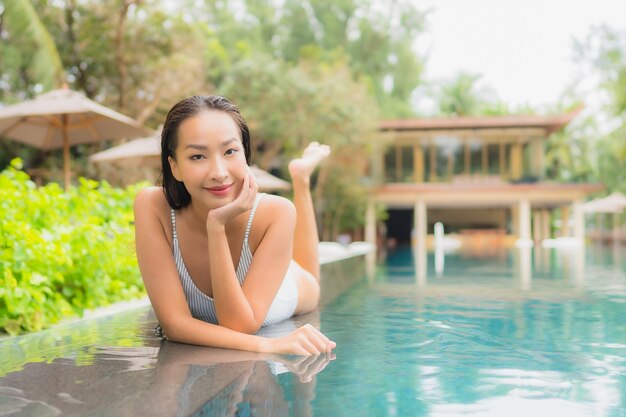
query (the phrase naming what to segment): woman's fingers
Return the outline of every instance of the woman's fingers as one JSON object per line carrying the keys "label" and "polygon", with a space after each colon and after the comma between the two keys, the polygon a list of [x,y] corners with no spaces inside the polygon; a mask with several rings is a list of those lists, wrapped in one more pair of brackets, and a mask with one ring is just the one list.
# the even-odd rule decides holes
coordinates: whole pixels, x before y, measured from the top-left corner
{"label": "woman's fingers", "polygon": [[300,345],[306,350],[309,355],[318,355],[320,352],[318,348],[313,344],[309,338],[305,336],[301,336],[300,339]]}
{"label": "woman's fingers", "polygon": [[270,343],[275,346],[270,350],[276,353],[302,355],[317,355],[321,353],[327,353],[336,347],[336,343],[330,340],[317,329],[311,325],[307,324],[297,329],[288,335],[278,339],[275,339]]}
{"label": "woman's fingers", "polygon": [[335,343],[333,342],[320,331],[312,325],[308,324],[307,326],[309,326],[308,330],[312,333],[312,337],[316,340],[316,346],[319,348],[321,352],[328,352],[335,347]]}
{"label": "woman's fingers", "polygon": [[254,190],[254,191],[258,191],[258,185],[254,174],[250,168],[249,167],[250,184],[250,188]]}
{"label": "woman's fingers", "polygon": [[301,340],[306,340],[308,344],[312,345],[314,350],[306,349],[313,354],[317,354],[323,352],[329,352],[334,346],[334,342],[332,342],[316,328],[309,324],[306,325],[297,330],[302,334],[300,336]]}
{"label": "woman's fingers", "polygon": [[233,201],[242,211],[246,211],[252,208],[256,197],[256,184],[254,181],[252,174],[249,169],[244,176],[241,191],[234,201]]}

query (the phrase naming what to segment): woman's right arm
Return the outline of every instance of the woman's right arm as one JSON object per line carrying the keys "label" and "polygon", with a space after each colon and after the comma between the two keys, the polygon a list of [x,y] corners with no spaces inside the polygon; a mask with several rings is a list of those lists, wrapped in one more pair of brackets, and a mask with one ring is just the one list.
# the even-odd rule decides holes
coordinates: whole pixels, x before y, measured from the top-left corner
{"label": "woman's right arm", "polygon": [[212,324],[193,318],[188,307],[165,230],[159,218],[159,211],[165,210],[162,189],[155,187],[141,190],[135,199],[134,209],[136,253],[142,278],[148,295],[158,320],[168,340],[191,344],[269,353],[299,354],[304,355],[324,352],[329,340],[313,326],[305,325],[285,337],[274,339],[270,339],[238,332],[221,326]]}

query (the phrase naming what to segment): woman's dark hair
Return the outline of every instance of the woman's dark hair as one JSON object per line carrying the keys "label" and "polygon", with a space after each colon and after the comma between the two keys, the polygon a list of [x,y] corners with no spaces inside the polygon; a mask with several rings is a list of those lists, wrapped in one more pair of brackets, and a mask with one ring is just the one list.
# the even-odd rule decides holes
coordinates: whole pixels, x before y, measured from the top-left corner
{"label": "woman's dark hair", "polygon": [[178,144],[178,130],[182,122],[189,118],[194,116],[202,111],[209,110],[221,111],[230,115],[238,126],[240,130],[246,163],[250,166],[251,160],[250,136],[248,127],[243,117],[236,106],[223,97],[217,96],[194,96],[185,99],[174,105],[167,115],[161,134],[161,160],[162,170],[159,182],[162,186],[169,205],[176,210],[186,207],[191,201],[191,196],[183,183],[175,179],[172,172],[168,160],[168,156],[176,160],[175,151]]}

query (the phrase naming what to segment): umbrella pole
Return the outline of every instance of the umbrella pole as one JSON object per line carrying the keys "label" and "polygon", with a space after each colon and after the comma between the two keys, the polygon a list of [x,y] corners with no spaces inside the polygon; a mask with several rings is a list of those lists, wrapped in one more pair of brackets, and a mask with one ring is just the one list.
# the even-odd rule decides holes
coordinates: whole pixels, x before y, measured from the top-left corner
{"label": "umbrella pole", "polygon": [[69,190],[70,184],[70,165],[69,142],[67,128],[67,120],[68,116],[66,114],[62,114],[63,136],[63,144],[64,166],[64,187],[66,192],[70,191]]}

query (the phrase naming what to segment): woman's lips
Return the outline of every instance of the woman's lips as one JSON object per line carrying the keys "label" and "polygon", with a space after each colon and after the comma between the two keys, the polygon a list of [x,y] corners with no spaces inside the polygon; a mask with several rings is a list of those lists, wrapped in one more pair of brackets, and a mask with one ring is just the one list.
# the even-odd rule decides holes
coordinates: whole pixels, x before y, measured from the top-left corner
{"label": "woman's lips", "polygon": [[206,188],[205,189],[214,195],[219,196],[223,196],[227,194],[232,186],[232,184],[230,185],[220,186],[216,187]]}

